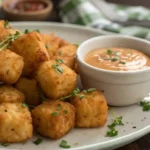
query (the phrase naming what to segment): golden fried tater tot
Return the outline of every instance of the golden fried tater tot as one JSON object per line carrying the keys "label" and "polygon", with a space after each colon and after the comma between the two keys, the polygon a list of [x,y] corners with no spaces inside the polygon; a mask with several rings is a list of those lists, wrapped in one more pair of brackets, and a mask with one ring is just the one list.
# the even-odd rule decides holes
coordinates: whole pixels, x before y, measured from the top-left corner
{"label": "golden fried tater tot", "polygon": [[48,101],[38,106],[32,110],[33,124],[37,132],[38,132],[42,135],[48,137],[52,139],[56,139],[60,138],[66,134],[74,127],[75,121],[75,108],[70,103],[64,102],[58,100],[54,100],[52,101]]}
{"label": "golden fried tater tot", "polygon": [[70,94],[75,87],[76,85],[77,80],[77,76],[75,72],[65,65],[60,63],[59,64],[57,67],[57,63],[54,61],[48,61],[43,63],[42,63],[38,69],[35,77],[39,84],[41,88],[47,97],[51,99],[58,99],[64,96],[66,96]]}
{"label": "golden fried tater tot", "polygon": [[48,52],[50,59],[58,49],[60,44],[60,38],[59,38],[55,36],[53,35],[55,34],[49,34],[51,35],[45,34],[41,34],[41,36],[44,42],[46,48]]}
{"label": "golden fried tater tot", "polygon": [[22,72],[24,64],[23,57],[7,49],[2,49],[4,50],[0,51],[0,81],[4,81],[2,82],[9,84],[14,84],[19,78]]}
{"label": "golden fried tater tot", "polygon": [[30,112],[27,107],[25,107],[21,104],[23,103],[4,103],[0,104],[0,142],[3,143],[11,143],[24,142],[31,138],[32,136],[33,129],[32,124],[32,120]]}
{"label": "golden fried tater tot", "polygon": [[12,103],[16,102],[20,102],[23,103],[25,99],[25,95],[21,92],[11,86],[4,85],[0,85],[0,103],[9,102],[14,102]]}
{"label": "golden fried tater tot", "polygon": [[41,37],[39,33],[37,32],[31,32],[27,34],[25,34],[13,42],[10,48],[13,51],[22,56],[23,56],[25,64],[23,71],[23,75],[29,75],[37,68],[40,63],[45,61],[49,60],[49,58],[48,53]]}
{"label": "golden fried tater tot", "polygon": [[77,47],[77,46],[70,44],[69,45],[65,45],[61,47],[55,52],[53,58],[52,56],[52,60],[61,59],[65,60],[64,61],[64,64],[68,66],[69,68],[73,69],[75,64],[75,58]]}
{"label": "golden fried tater tot", "polygon": [[76,127],[97,127],[102,126],[106,123],[107,117],[107,109],[108,109],[106,101],[104,96],[103,93],[97,90],[96,91],[90,92],[84,93],[86,92],[80,92],[77,97],[76,95],[72,100],[72,103],[76,109],[76,124],[75,122]]}
{"label": "golden fried tater tot", "polygon": [[21,77],[16,83],[15,85],[16,89],[17,89],[25,94],[26,98],[26,103],[30,105],[35,105],[33,106],[39,105],[41,101],[40,100],[40,96],[37,85],[36,81],[34,79],[30,79],[23,77]]}

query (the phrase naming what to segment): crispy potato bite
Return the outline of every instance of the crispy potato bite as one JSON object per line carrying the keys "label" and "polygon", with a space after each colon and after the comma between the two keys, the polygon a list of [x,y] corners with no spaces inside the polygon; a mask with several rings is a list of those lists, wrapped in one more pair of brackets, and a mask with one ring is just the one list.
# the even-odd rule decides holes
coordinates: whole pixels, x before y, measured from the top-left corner
{"label": "crispy potato bite", "polygon": [[27,107],[23,107],[22,104],[22,103],[4,103],[0,104],[0,142],[3,143],[13,143],[22,142],[26,141],[32,137],[33,128],[32,125],[32,120],[31,115]]}
{"label": "crispy potato bite", "polygon": [[0,88],[0,103],[9,102],[14,102],[12,103],[16,102],[20,102],[23,103],[25,99],[25,95],[21,92],[11,86],[1,85]]}
{"label": "crispy potato bite", "polygon": [[85,92],[80,92],[79,95],[81,96],[76,96],[72,99],[72,103],[76,109],[76,124],[75,122],[76,127],[97,127],[102,126],[106,123],[107,117],[107,111],[108,109],[106,101],[104,95],[100,91],[96,90],[96,91],[84,93]]}
{"label": "crispy potato bite", "polygon": [[39,84],[41,88],[47,97],[51,99],[58,99],[64,96],[66,96],[70,94],[75,87],[76,85],[77,80],[77,76],[75,72],[65,65],[60,63],[59,63],[58,67],[56,61],[48,61],[43,63],[42,63],[38,69],[35,77]]}
{"label": "crispy potato bite", "polygon": [[64,64],[68,66],[69,68],[73,69],[75,64],[75,56],[77,48],[77,46],[70,44],[66,45],[65,45],[61,47],[55,52],[53,58],[52,56],[52,60],[61,59],[65,60],[64,61]]}
{"label": "crispy potato bite", "polygon": [[45,61],[49,60],[49,58],[48,53],[41,37],[39,33],[37,32],[31,32],[27,34],[25,34],[13,42],[10,48],[13,51],[22,56],[23,56],[25,64],[23,71],[24,76],[25,75],[29,75],[37,68],[40,63]]}
{"label": "crispy potato bite", "polygon": [[16,83],[15,85],[16,89],[17,89],[25,94],[26,98],[26,103],[30,105],[35,105],[33,106],[39,105],[41,101],[40,100],[40,96],[37,85],[36,81],[34,79],[30,79],[23,77],[21,77]]}
{"label": "crispy potato bite", "polygon": [[0,41],[4,40],[3,39],[11,34],[15,34],[17,30],[13,29],[9,24],[7,21],[1,20],[0,21],[0,34],[1,32],[0,37]]}
{"label": "crispy potato bite", "polygon": [[0,81],[2,81],[8,84],[13,84],[17,81],[21,74],[23,69],[24,64],[23,57],[7,49],[2,49],[4,50],[0,51],[0,69],[1,67],[0,72]]}
{"label": "crispy potato bite", "polygon": [[58,100],[54,100],[52,101],[48,101],[38,106],[32,110],[32,112],[33,124],[37,132],[38,132],[42,135],[48,137],[52,139],[56,139],[60,138],[66,134],[74,127],[75,121],[75,108],[70,103],[64,102]]}
{"label": "crispy potato bite", "polygon": [[57,50],[58,50],[60,43],[60,38],[59,38],[55,36],[53,35],[55,34],[49,34],[51,35],[45,34],[41,34],[41,36],[44,42],[45,46],[46,47],[50,58],[53,56],[56,51]]}

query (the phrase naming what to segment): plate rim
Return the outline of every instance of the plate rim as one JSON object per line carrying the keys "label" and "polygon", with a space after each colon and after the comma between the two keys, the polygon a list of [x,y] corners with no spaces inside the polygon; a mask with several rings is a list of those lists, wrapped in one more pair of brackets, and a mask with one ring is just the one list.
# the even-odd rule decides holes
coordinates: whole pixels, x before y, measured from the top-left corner
{"label": "plate rim", "polygon": [[[90,150],[94,148],[94,149],[98,149],[100,148],[105,149],[112,148],[114,145],[116,149],[122,146],[130,143],[140,138],[149,133],[150,133],[150,125],[149,125],[142,128],[137,131],[133,132],[130,134],[125,135],[114,139],[111,139],[108,141],[101,142],[93,144],[82,146],[75,148],[70,148],[70,150]],[[47,26],[53,26],[62,28],[70,28],[89,31],[96,33],[99,33],[101,35],[116,34],[114,33],[105,31],[100,29],[96,29],[86,26],[76,25],[64,23],[50,22],[44,22],[26,21],[20,22],[16,21],[14,22],[10,22],[11,25],[15,27],[16,26],[20,25],[21,26],[25,26],[25,25],[29,26],[30,25],[34,26],[35,24],[35,27],[38,26],[42,25]]]}

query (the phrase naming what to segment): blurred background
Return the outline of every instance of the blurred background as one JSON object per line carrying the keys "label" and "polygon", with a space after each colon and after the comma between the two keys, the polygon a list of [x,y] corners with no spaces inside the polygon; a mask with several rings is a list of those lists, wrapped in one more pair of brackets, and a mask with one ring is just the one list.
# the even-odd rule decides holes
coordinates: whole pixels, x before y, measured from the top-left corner
{"label": "blurred background", "polygon": [[11,21],[42,21],[66,23],[82,25],[99,29],[103,30],[109,33],[116,33],[125,34],[138,37],[143,38],[150,40],[150,29],[149,31],[150,23],[150,1],[146,0],[89,0],[0,0],[0,19],[3,19]]}

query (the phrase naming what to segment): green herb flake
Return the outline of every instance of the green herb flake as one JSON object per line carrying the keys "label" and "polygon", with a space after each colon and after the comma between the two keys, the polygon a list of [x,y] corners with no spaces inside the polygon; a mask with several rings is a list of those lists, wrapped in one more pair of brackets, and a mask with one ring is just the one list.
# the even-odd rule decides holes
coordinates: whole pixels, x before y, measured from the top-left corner
{"label": "green herb flake", "polygon": [[40,33],[40,30],[38,29],[34,30],[39,33]]}
{"label": "green herb flake", "polygon": [[81,91],[85,94],[87,93],[87,90],[85,90]]}
{"label": "green herb flake", "polygon": [[52,65],[52,67],[60,74],[61,74],[65,71],[57,64]]}
{"label": "green herb flake", "polygon": [[122,64],[126,64],[126,62],[121,61],[118,63]]}
{"label": "green herb flake", "polygon": [[8,29],[9,29],[9,23],[7,19],[4,24],[5,28]]}
{"label": "green herb flake", "polygon": [[58,111],[62,110],[62,108],[61,104],[59,104],[58,103],[57,108]]}
{"label": "green herb flake", "polygon": [[150,102],[148,101],[141,101],[140,104],[143,108],[143,111],[149,111],[150,109]]}
{"label": "green herb flake", "polygon": [[64,60],[62,59],[56,59],[56,63],[64,63]]}
{"label": "green herb flake", "polygon": [[2,146],[6,147],[10,145],[9,143],[1,143]]}
{"label": "green herb flake", "polygon": [[75,142],[74,144],[75,146],[78,145],[78,142]]}
{"label": "green herb flake", "polygon": [[38,145],[42,143],[44,141],[40,138],[36,139],[33,143],[36,145]]}
{"label": "green herb flake", "polygon": [[75,88],[72,92],[72,96],[76,96],[80,91],[80,89],[79,88]]}
{"label": "green herb flake", "polygon": [[110,55],[114,52],[113,51],[109,49],[107,49],[107,54]]}
{"label": "green herb flake", "polygon": [[112,130],[107,131],[107,136],[109,137],[113,137],[118,135],[118,131],[116,129],[112,129]]}
{"label": "green herb flake", "polygon": [[104,58],[104,60],[111,60],[111,58]]}
{"label": "green herb flake", "polygon": [[30,32],[29,29],[25,29],[24,33],[27,34]]}
{"label": "green herb flake", "polygon": [[121,54],[119,52],[115,52],[113,53],[115,56],[119,56]]}
{"label": "green herb flake", "polygon": [[79,96],[80,101],[83,97],[84,99],[84,95],[79,95]]}
{"label": "green herb flake", "polygon": [[73,44],[78,47],[80,45],[78,44]]}
{"label": "green herb flake", "polygon": [[47,50],[49,47],[50,46],[46,44],[45,46]]}
{"label": "green herb flake", "polygon": [[87,92],[90,93],[96,90],[96,88],[91,88],[87,89]]}
{"label": "green herb flake", "polygon": [[63,140],[62,140],[59,146],[63,148],[71,148],[71,146],[67,144],[67,141]]}
{"label": "green herb flake", "polygon": [[64,114],[68,114],[68,110],[64,110],[63,112]]}
{"label": "green herb flake", "polygon": [[120,59],[116,57],[112,57],[114,58],[111,58],[111,61],[115,62],[113,61],[118,61]]}
{"label": "green herb flake", "polygon": [[50,114],[52,115],[50,116],[57,116],[58,114],[58,112],[54,112]]}
{"label": "green herb flake", "polygon": [[118,135],[118,131],[114,128],[118,125],[124,125],[122,121],[123,116],[122,118],[122,116],[118,117],[115,117],[115,118],[112,123],[113,124],[108,125],[109,130],[107,132],[107,136],[112,137]]}
{"label": "green herb flake", "polygon": [[62,51],[59,51],[59,55],[61,56],[62,55]]}
{"label": "green herb flake", "polygon": [[22,107],[25,107],[23,108],[27,107],[27,104],[26,103],[22,103]]}

